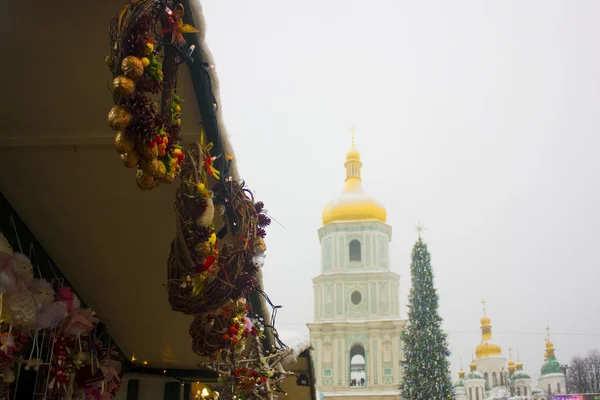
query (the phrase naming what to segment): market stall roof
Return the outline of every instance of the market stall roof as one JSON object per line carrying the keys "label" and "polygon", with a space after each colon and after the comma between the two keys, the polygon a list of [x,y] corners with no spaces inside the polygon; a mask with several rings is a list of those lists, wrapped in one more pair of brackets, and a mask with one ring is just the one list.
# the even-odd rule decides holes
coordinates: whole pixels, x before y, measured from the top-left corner
{"label": "market stall roof", "polygon": [[[177,182],[144,192],[136,187],[134,170],[124,168],[113,146],[114,132],[107,126],[106,115],[113,102],[108,87],[111,77],[103,60],[108,51],[108,24],[124,3],[119,0],[108,0],[100,2],[40,2],[33,6],[28,2],[15,2],[0,19],[4,39],[1,44],[4,82],[0,118],[3,123],[0,132],[0,189],[83,299],[110,328],[115,341],[125,353],[158,368],[194,368],[199,360],[192,351],[188,328],[192,318],[171,311],[167,300],[166,283],[166,262],[174,233],[175,219],[173,204]],[[220,140],[227,153],[232,154],[219,109],[215,119],[206,110],[213,106],[207,91],[205,76],[198,76],[197,69],[180,66],[179,94],[184,99],[182,133],[184,140],[197,140],[204,114],[204,125],[210,140]],[[198,43],[194,56],[197,62],[210,61],[211,55],[203,44],[204,23],[199,3],[185,3],[188,16],[193,15],[193,24],[202,31],[189,42]],[[218,81],[212,71],[212,90],[218,103]],[[238,176],[233,166],[233,177]]]}

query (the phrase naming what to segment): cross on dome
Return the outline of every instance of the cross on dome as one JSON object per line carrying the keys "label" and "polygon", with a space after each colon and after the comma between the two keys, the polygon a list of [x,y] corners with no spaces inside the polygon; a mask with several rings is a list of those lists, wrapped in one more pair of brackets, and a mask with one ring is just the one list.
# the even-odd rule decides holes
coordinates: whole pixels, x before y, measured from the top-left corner
{"label": "cross on dome", "polygon": [[482,297],[482,303],[481,301],[483,308],[483,313],[485,317],[486,315],[486,302]]}

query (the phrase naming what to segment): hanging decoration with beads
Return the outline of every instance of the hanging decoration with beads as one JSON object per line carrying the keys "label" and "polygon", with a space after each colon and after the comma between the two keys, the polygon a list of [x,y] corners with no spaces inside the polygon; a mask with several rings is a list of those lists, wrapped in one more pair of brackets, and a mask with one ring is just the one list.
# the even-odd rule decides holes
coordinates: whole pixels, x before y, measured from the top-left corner
{"label": "hanging decoration with beads", "polygon": [[[144,190],[152,189],[161,183],[171,183],[179,172],[184,156],[180,143],[181,101],[177,93],[178,66],[184,62],[192,62],[193,46],[187,47],[183,34],[199,32],[196,28],[183,22],[184,7],[169,0],[133,0],[128,2],[110,25],[110,38],[111,52],[106,61],[113,75],[112,86],[114,105],[108,114],[108,125],[116,131],[115,146],[126,167],[137,168],[136,180],[138,187]],[[157,24],[162,27],[157,33]]]}
{"label": "hanging decoration with beads", "polygon": [[107,399],[113,397],[119,389],[122,376],[120,362],[112,358],[111,351],[98,340],[95,335],[99,321],[92,310],[83,308],[77,295],[67,286],[52,283],[42,278],[35,278],[34,269],[29,257],[13,250],[5,236],[0,232],[0,399],[9,398],[5,395],[18,379],[21,369],[43,373],[47,378],[39,389],[50,398],[71,399],[89,395],[99,399]]}

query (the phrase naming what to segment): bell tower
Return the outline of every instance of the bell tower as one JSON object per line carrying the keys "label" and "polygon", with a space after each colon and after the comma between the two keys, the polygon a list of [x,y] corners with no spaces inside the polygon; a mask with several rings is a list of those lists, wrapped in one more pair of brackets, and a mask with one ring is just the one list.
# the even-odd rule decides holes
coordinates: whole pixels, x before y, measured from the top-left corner
{"label": "bell tower", "polygon": [[344,166],[346,171],[345,185],[342,194],[327,205],[322,214],[323,225],[318,232],[321,248],[321,274],[313,279],[315,311],[315,322],[308,324],[313,348],[317,390],[322,393],[324,399],[333,398],[341,400],[358,396],[397,399],[400,380],[400,366],[401,348],[400,335],[404,322],[400,320],[399,303],[399,276],[390,270],[389,255],[389,244],[391,240],[391,227],[386,224],[386,209],[382,204],[368,195],[363,189],[361,175],[362,161],[353,139],[351,149],[347,154]]}

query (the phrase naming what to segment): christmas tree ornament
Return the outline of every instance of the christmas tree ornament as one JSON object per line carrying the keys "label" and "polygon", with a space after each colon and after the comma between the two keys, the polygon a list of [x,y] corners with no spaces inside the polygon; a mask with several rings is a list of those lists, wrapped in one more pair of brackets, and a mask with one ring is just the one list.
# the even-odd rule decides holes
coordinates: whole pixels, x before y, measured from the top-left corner
{"label": "christmas tree ornament", "polygon": [[123,106],[115,105],[110,109],[108,116],[108,123],[111,128],[117,131],[122,131],[128,126],[131,121],[131,115],[129,111]]}
{"label": "christmas tree ornament", "polygon": [[120,75],[113,79],[113,90],[117,95],[124,96],[130,96],[134,93],[135,89],[135,84],[134,80],[124,75]]}
{"label": "christmas tree ornament", "polygon": [[141,60],[134,56],[128,56],[123,59],[121,66],[122,72],[128,77],[132,79],[139,79],[143,75],[144,71],[144,67]]}
{"label": "christmas tree ornament", "polygon": [[115,147],[116,151],[120,154],[125,154],[131,152],[134,148],[134,142],[123,132],[118,132],[115,136]]}
{"label": "christmas tree ornament", "polygon": [[154,180],[153,176],[147,174],[143,171],[142,170],[138,170],[136,174],[136,182],[139,188],[143,190],[148,190],[153,188],[154,186]]}
{"label": "christmas tree ornament", "polygon": [[123,161],[125,166],[129,168],[134,168],[138,165],[139,159],[139,157],[136,151],[134,150],[130,152],[125,154],[122,154],[121,157]]}

